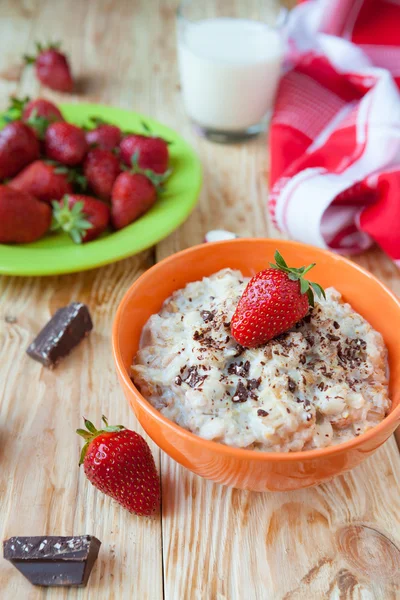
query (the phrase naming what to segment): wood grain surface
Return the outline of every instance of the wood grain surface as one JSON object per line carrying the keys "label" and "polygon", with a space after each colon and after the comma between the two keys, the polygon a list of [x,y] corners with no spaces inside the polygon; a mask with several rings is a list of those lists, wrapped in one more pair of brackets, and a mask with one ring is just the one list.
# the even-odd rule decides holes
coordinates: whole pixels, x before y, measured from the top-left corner
{"label": "wood grain surface", "polygon": [[[162,514],[149,520],[133,516],[95,490],[77,467],[80,443],[75,433],[83,414],[99,422],[102,413],[143,433],[125,401],[116,379],[110,347],[112,317],[125,290],[140,273],[167,255],[201,241],[207,229],[223,227],[244,235],[281,237],[269,222],[266,209],[268,168],[267,143],[263,136],[246,144],[226,147],[213,144],[194,136],[182,108],[176,63],[174,21],[176,2],[165,0],[3,0],[0,5],[0,102],[5,108],[9,94],[42,94],[52,100],[104,102],[146,113],[177,129],[198,151],[204,166],[204,185],[199,204],[184,226],[152,250],[110,266],[80,274],[47,278],[1,278],[0,283],[0,530],[3,539],[13,535],[94,534],[104,542],[87,588],[79,590],[34,588],[7,562],[0,558],[0,597],[5,600],[74,599],[207,600],[400,599],[400,456],[394,437],[357,469],[320,487],[296,492],[258,494],[234,490],[205,481],[178,466],[150,442],[162,479]],[[95,327],[89,338],[53,373],[26,357],[26,346],[53,312],[72,300],[82,300],[91,306]],[[62,39],[69,54],[78,83],[76,95],[66,96],[42,90],[29,69],[21,70],[20,55],[33,50],[34,40]],[[400,294],[400,277],[397,268],[376,248],[356,259]],[[15,323],[6,322],[7,317],[17,318]]]}

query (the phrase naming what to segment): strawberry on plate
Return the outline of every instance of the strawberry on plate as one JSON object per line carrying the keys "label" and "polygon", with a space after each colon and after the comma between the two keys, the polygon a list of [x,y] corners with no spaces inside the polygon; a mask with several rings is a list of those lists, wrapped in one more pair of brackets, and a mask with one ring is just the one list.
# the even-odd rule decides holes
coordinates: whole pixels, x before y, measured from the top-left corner
{"label": "strawberry on plate", "polygon": [[90,121],[96,126],[92,129],[86,131],[86,140],[89,146],[111,151],[118,147],[120,143],[122,134],[120,128],[116,126],[106,122],[101,119],[93,116]]}
{"label": "strawberry on plate", "polygon": [[28,97],[20,98],[13,96],[10,99],[10,103],[5,115],[5,119],[8,121],[22,120],[24,122],[29,122],[29,120],[37,117],[45,119],[50,123],[59,120],[64,120],[60,111],[54,103],[42,98],[32,100]]}
{"label": "strawberry on plate", "polygon": [[0,243],[30,243],[35,241],[42,237],[50,227],[51,221],[51,210],[48,205],[38,200],[33,196],[24,192],[18,191],[4,185],[0,185]]}
{"label": "strawberry on plate", "polygon": [[104,427],[98,431],[90,421],[84,419],[87,430],[78,428],[77,433],[85,439],[85,444],[82,449],[79,465],[83,464],[85,474],[89,481],[98,489],[115,500],[130,512],[142,516],[149,516],[158,510],[160,505],[160,485],[154,460],[150,448],[142,436],[120,425],[114,426],[109,426],[106,418],[103,416]]}
{"label": "strawberry on plate", "polygon": [[289,268],[280,253],[276,250],[275,257],[275,264],[270,263],[271,267],[256,274],[249,282],[239,301],[231,321],[231,333],[235,340],[244,347],[251,348],[259,346],[290,329],[307,314],[310,306],[314,306],[314,292],[318,297],[325,296],[323,288],[318,284],[304,279],[304,275],[315,266],[315,262],[307,267],[295,268]]}
{"label": "strawberry on plate", "polygon": [[36,56],[24,55],[25,63],[35,65],[36,76],[42,84],[54,90],[64,92],[71,92],[73,88],[73,81],[69,64],[66,55],[60,51],[60,43],[53,43],[43,47],[41,43],[36,43],[37,52]]}
{"label": "strawberry on plate", "polygon": [[88,242],[98,237],[108,226],[110,219],[110,208],[103,202],[95,198],[81,194],[66,194],[60,202],[56,201],[52,202],[53,208],[53,221],[51,227],[52,231],[62,230],[70,235],[73,241],[78,244]]}
{"label": "strawberry on plate", "polygon": [[88,146],[86,140],[84,131],[78,127],[70,123],[58,121],[49,125],[45,134],[45,152],[47,157],[66,165],[72,166],[77,165],[82,162],[88,150]]}
{"label": "strawberry on plate", "polygon": [[22,115],[22,120],[27,121],[33,117],[41,117],[46,119],[49,123],[57,121],[64,121],[62,114],[58,108],[55,104],[47,100],[42,98],[38,98],[30,101],[26,104],[23,110]]}
{"label": "strawberry on plate", "polygon": [[123,138],[120,144],[120,153],[121,159],[127,166],[131,166],[135,155],[138,165],[141,169],[149,169],[158,174],[162,174],[166,172],[168,167],[169,154],[168,145],[164,139],[157,137],[153,137],[136,134],[130,134]]}
{"label": "strawberry on plate", "polygon": [[120,174],[117,178],[112,189],[111,204],[112,205],[111,212],[112,222],[115,229],[121,229],[133,222],[150,209],[156,201],[157,197],[157,191],[156,187],[148,177],[141,173],[129,172],[127,171]]}
{"label": "strawberry on plate", "polygon": [[6,125],[0,132],[0,180],[14,176],[25,166],[39,157],[40,151],[39,143],[32,129],[27,125],[19,121],[14,121]]}
{"label": "strawberry on plate", "polygon": [[14,189],[31,194],[40,200],[50,204],[54,200],[59,200],[66,194],[73,193],[73,188],[71,184],[67,168],[63,166],[59,166],[47,163],[38,159],[26,167],[13,179],[7,184]]}
{"label": "strawberry on plate", "polygon": [[88,152],[84,164],[84,174],[88,184],[93,191],[95,195],[104,200],[109,200],[111,196],[113,185],[121,170],[119,162],[117,158],[111,151],[98,148],[94,148]]}

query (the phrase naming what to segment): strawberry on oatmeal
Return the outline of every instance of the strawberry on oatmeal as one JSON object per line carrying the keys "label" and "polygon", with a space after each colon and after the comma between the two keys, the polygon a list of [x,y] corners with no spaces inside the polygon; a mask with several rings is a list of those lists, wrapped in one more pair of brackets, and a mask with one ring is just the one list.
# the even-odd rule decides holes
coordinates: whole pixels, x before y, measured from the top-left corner
{"label": "strawberry on oatmeal", "polygon": [[382,338],[361,315],[356,313],[334,288],[327,289],[304,316],[288,330],[254,348],[246,348],[237,342],[231,331],[231,322],[249,281],[238,271],[224,269],[200,281],[190,283],[167,299],[159,313],[150,317],[144,328],[140,348],[132,368],[134,380],[144,396],[166,417],[201,437],[233,446],[264,451],[298,451],[324,447],[351,439],[379,423],[390,409],[386,372],[387,364],[386,350]]}

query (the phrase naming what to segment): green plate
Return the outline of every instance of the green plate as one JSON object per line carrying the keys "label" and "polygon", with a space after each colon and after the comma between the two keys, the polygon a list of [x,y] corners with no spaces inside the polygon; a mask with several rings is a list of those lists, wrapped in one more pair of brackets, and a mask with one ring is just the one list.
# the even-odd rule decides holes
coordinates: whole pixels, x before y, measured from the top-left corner
{"label": "green plate", "polygon": [[173,171],[165,186],[165,190],[151,209],[134,223],[119,231],[106,233],[96,240],[82,245],[77,245],[65,234],[48,234],[33,244],[8,245],[0,243],[0,273],[9,275],[36,276],[59,274],[86,270],[117,261],[140,252],[165,238],[185,221],[196,204],[201,185],[201,164],[193,149],[173,130],[145,116],[127,110],[94,104],[61,104],[61,109],[66,120],[78,125],[86,125],[90,116],[98,116],[121,127],[123,130],[144,133],[143,122],[149,127],[152,133],[161,136],[169,142],[170,162]]}

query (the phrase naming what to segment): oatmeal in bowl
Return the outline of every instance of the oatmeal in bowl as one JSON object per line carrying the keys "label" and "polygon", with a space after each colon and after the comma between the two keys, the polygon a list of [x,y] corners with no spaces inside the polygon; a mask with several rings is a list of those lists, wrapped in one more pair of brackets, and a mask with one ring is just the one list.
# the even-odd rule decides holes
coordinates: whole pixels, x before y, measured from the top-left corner
{"label": "oatmeal in bowl", "polygon": [[287,331],[254,348],[242,347],[232,335],[231,322],[240,299],[250,280],[239,271],[226,268],[176,291],[164,303],[159,313],[151,316],[144,327],[139,350],[132,366],[133,380],[147,400],[167,418],[200,437],[235,447],[268,452],[293,452],[322,448],[343,442],[358,436],[382,421],[390,409],[387,375],[387,352],[381,335],[341,297],[334,287],[326,289],[326,297],[319,298],[305,316]]}
{"label": "oatmeal in bowl", "polygon": [[[236,239],[193,247],[166,258],[149,269],[130,286],[119,305],[113,328],[113,350],[118,376],[125,395],[139,422],[151,439],[171,458],[200,476],[229,486],[256,491],[285,491],[316,485],[355,467],[372,454],[388,439],[400,423],[400,300],[376,278],[353,262],[324,250],[291,241],[279,240],[279,248],[287,263],[297,268],[271,272],[267,265],[274,260],[277,241],[269,239]],[[315,263],[313,279],[325,289],[326,300],[316,284],[300,281],[309,277],[300,265]],[[314,294],[314,308],[310,305],[310,286]],[[289,288],[296,280],[295,293]]]}

